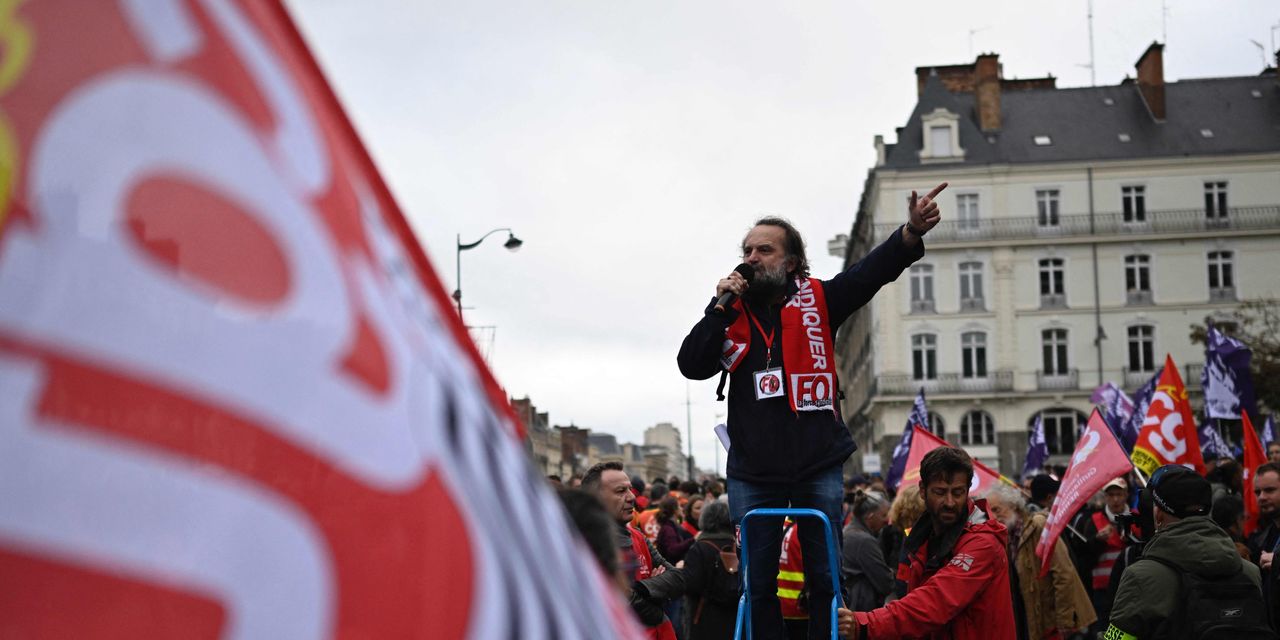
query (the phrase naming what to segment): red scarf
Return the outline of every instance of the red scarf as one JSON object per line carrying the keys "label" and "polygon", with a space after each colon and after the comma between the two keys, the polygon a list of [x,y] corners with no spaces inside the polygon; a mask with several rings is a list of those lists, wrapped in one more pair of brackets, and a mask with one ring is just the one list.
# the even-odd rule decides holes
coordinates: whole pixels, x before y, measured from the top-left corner
{"label": "red scarf", "polygon": [[[781,342],[783,354],[783,366],[787,380],[787,397],[793,411],[835,411],[835,371],[831,329],[821,281],[815,278],[797,279],[798,291],[786,303],[781,312]],[[741,364],[743,355],[750,349],[752,316],[740,298],[732,305],[739,313],[737,319],[727,328],[721,361],[722,367],[731,373]],[[771,340],[774,334],[770,333],[765,339]]]}

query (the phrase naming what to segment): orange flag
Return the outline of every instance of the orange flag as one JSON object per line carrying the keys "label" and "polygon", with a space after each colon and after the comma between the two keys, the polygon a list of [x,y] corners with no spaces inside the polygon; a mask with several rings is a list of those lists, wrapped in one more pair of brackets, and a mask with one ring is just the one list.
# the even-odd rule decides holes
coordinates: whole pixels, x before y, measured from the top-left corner
{"label": "orange flag", "polygon": [[1158,467],[1169,464],[1183,464],[1203,475],[1205,470],[1195,423],[1183,381],[1171,357],[1167,355],[1165,365],[1149,406],[1133,451],[1130,457],[1136,467],[1149,477]]}
{"label": "orange flag", "polygon": [[1245,536],[1251,535],[1257,527],[1259,514],[1257,502],[1257,498],[1254,493],[1254,474],[1259,466],[1267,462],[1266,456],[1258,436],[1247,413],[1242,410],[1243,458],[1243,474],[1244,504],[1246,517],[1244,531]]}

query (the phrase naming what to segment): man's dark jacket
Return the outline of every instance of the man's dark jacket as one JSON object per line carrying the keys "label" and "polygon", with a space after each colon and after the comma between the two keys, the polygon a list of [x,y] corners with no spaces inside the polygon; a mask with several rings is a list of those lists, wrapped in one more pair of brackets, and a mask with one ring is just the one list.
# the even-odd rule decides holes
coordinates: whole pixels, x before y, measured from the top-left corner
{"label": "man's dark jacket", "polygon": [[[793,412],[786,397],[755,400],[753,373],[766,368],[766,341],[759,328],[752,324],[750,347],[739,366],[730,375],[728,398],[728,431],[731,443],[726,470],[728,477],[749,482],[786,483],[802,480],[842,463],[857,449],[849,432],[837,415],[828,411]],[[856,310],[865,305],[883,285],[895,280],[906,268],[924,255],[924,242],[909,249],[902,241],[901,228],[843,273],[822,282],[834,345],[834,331]],[[680,347],[678,362],[681,373],[689,379],[703,380],[718,375],[726,329],[737,319],[738,313],[729,308],[724,315],[714,314],[714,298]],[[771,305],[749,304],[750,310],[765,332],[774,331],[772,366],[782,366],[781,309],[785,302]],[[794,282],[788,284],[787,299],[797,291]]]}

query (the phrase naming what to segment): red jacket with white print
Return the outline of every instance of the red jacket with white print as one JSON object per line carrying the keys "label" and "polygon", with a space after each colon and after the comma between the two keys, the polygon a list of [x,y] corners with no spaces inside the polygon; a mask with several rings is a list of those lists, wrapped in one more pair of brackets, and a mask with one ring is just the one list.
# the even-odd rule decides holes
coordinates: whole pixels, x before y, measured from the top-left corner
{"label": "red jacket with white print", "polygon": [[[855,613],[855,620],[866,629],[867,638],[927,638],[963,640],[972,639],[1013,640],[1016,634],[1006,546],[1008,533],[1005,527],[988,514],[985,500],[970,502],[970,517],[953,543],[941,534],[904,541],[904,559],[899,564],[897,578],[906,584],[907,592],[904,597],[873,611]],[[918,525],[911,533],[928,534],[931,527],[923,529]],[[930,545],[944,548],[931,559]]]}

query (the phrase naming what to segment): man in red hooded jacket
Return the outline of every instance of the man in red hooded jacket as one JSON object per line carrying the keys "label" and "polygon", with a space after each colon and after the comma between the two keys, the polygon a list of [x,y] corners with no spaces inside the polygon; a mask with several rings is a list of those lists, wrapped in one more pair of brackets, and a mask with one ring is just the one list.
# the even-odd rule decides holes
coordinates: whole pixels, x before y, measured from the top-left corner
{"label": "man in red hooded jacket", "polygon": [[932,638],[1012,640],[1016,635],[1006,548],[1007,529],[987,512],[985,500],[972,501],[968,496],[973,477],[973,463],[968,454],[959,448],[941,447],[926,453],[920,467],[920,487],[927,509],[904,542],[904,560],[899,564],[897,578],[906,585],[906,596],[868,613],[840,609],[839,624],[841,633],[854,640],[862,638]]}

